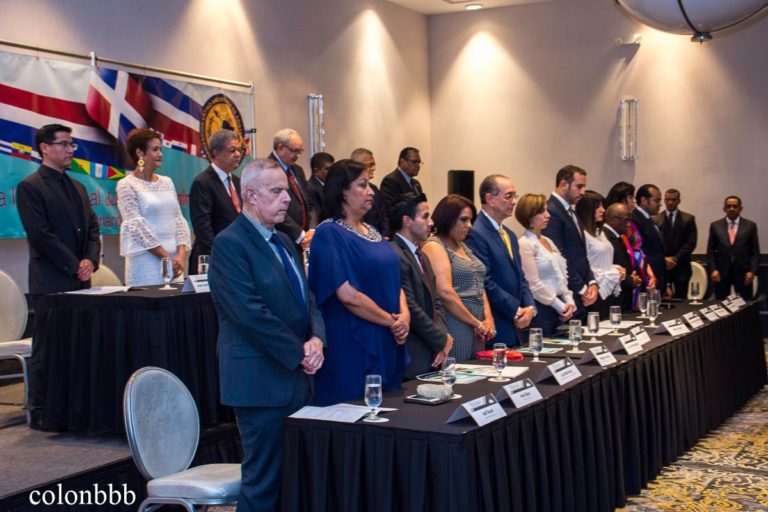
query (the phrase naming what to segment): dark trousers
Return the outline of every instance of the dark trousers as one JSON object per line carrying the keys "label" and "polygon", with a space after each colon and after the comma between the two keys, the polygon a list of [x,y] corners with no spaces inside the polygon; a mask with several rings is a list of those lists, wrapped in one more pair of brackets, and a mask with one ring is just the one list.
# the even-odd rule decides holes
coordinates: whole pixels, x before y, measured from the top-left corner
{"label": "dark trousers", "polygon": [[283,419],[306,404],[311,396],[308,384],[296,388],[289,404],[283,407],[234,407],[242,442],[244,455],[241,465],[241,477],[242,481],[241,494],[237,504],[237,512],[271,512],[277,508],[281,470]]}
{"label": "dark trousers", "polygon": [[687,299],[688,293],[689,283],[692,274],[690,264],[691,263],[679,265],[672,269],[667,271],[667,281],[672,285],[674,292],[673,297],[680,299]]}
{"label": "dark trousers", "polygon": [[719,283],[715,283],[715,295],[718,300],[724,300],[731,292],[731,286],[733,286],[734,291],[742,296],[746,300],[751,300],[753,297],[752,290],[753,284],[745,285],[744,282],[745,272],[735,272],[732,268],[725,271],[720,270],[721,280]]}
{"label": "dark trousers", "polygon": [[[537,301],[535,304],[537,310],[537,314],[533,319],[529,327],[536,327],[541,328],[544,336],[549,336],[554,333],[558,325],[560,324],[559,315],[553,307],[544,305]],[[521,345],[527,346],[527,340],[524,340]]]}

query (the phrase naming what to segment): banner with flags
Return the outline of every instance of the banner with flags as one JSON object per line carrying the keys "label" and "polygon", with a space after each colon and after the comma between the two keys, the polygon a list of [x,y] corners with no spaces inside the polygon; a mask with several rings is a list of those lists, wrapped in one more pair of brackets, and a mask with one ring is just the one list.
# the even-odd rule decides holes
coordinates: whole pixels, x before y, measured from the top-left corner
{"label": "banner with flags", "polygon": [[42,158],[34,146],[34,132],[43,125],[57,123],[71,127],[73,140],[78,146],[69,174],[86,186],[103,234],[119,233],[120,218],[115,193],[117,182],[129,172],[125,144],[129,132],[134,128],[149,127],[162,135],[164,150],[163,166],[157,173],[172,177],[184,215],[189,219],[188,194],[194,177],[208,166],[205,151],[205,142],[215,130],[225,127],[244,135],[244,130],[254,128],[254,121],[250,115],[251,94],[247,93],[103,67],[97,67],[4,52],[0,52],[0,238],[26,237],[17,212],[15,191],[18,182],[37,170]]}

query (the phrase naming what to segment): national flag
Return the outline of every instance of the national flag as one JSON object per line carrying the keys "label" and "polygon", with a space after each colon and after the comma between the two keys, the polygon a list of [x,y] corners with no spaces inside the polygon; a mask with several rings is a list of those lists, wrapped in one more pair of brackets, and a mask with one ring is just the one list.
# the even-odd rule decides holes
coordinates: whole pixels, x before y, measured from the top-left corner
{"label": "national flag", "polygon": [[127,140],[128,133],[135,128],[146,128],[152,111],[150,99],[144,90],[139,79],[135,76],[126,72],[104,68],[97,68],[92,71],[86,101],[86,110],[91,118],[124,145]]}
{"label": "national flag", "polygon": [[152,122],[152,127],[163,134],[164,143],[165,147],[180,150],[194,156],[202,156],[200,140],[200,122],[202,115],[202,106],[189,96],[165,80],[160,78],[147,76],[143,80],[143,85],[150,98],[154,114]]}
{"label": "national flag", "polygon": [[71,166],[71,171],[76,173],[88,175],[94,178],[113,180],[118,180],[125,176],[124,170],[111,166],[76,158],[73,158]]}
{"label": "national flag", "polygon": [[11,142],[3,140],[0,140],[0,152],[15,157],[30,161],[39,162],[41,161],[39,153],[33,150],[31,146],[16,142]]}

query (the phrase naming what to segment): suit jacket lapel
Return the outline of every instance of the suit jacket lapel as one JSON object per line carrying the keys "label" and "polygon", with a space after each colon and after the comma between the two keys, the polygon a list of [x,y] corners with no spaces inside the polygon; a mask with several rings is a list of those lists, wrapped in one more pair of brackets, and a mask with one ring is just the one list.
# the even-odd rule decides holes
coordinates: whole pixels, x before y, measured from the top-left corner
{"label": "suit jacket lapel", "polygon": [[[227,190],[226,186],[219,176],[215,169],[211,166],[207,170],[209,178],[213,181],[213,189],[218,197],[219,204],[226,205],[226,207],[233,215],[237,215],[237,213],[232,198]],[[234,178],[233,180],[233,186],[234,184]]]}

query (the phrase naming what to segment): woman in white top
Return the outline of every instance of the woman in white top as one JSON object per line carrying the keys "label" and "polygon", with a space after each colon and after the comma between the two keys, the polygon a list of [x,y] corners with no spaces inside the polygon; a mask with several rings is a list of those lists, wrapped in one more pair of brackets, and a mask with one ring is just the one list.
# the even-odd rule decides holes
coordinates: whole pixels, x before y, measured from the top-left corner
{"label": "woman in white top", "polygon": [[156,174],[162,163],[162,143],[158,133],[148,129],[134,129],[128,136],[127,149],[136,166],[134,171],[119,182],[117,186],[118,207],[122,218],[120,230],[120,254],[126,258],[125,281],[128,286],[162,284],[161,259],[167,257],[173,259],[174,279],[179,280],[183,277],[187,254],[190,244],[190,229],[182,214],[174,185],[170,178]]}
{"label": "woman in white top", "polygon": [[588,260],[599,288],[599,299],[589,307],[587,311],[599,311],[601,318],[608,318],[609,310],[611,305],[618,305],[616,299],[621,291],[621,282],[626,274],[626,269],[613,263],[614,255],[613,246],[602,231],[601,226],[604,220],[605,206],[605,198],[597,192],[588,190],[576,205],[575,212],[584,229]]}
{"label": "woman in white top", "polygon": [[536,303],[537,313],[532,322],[530,327],[541,327],[545,336],[553,333],[560,322],[568,321],[576,310],[572,292],[568,289],[566,260],[552,241],[541,232],[547,226],[550,217],[545,196],[540,194],[525,194],[519,199],[515,211],[515,217],[526,230],[519,239],[521,265]]}

